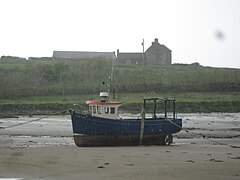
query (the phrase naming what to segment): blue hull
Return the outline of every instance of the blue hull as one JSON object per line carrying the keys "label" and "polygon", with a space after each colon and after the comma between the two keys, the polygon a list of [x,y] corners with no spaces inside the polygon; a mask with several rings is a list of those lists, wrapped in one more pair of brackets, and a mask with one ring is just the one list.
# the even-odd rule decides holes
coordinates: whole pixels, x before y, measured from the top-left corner
{"label": "blue hull", "polygon": [[[81,114],[73,111],[71,113],[72,122],[74,137],[76,145],[81,146],[88,146],[111,145],[138,145],[139,143],[140,130],[141,124],[141,120],[139,119],[133,120],[135,119],[110,119],[95,117],[94,116]],[[146,118],[144,128],[144,142],[148,144],[156,144],[156,142],[162,144],[164,139],[167,135],[171,135],[180,131],[182,127],[182,119],[175,119],[165,120],[164,118],[150,119]]]}

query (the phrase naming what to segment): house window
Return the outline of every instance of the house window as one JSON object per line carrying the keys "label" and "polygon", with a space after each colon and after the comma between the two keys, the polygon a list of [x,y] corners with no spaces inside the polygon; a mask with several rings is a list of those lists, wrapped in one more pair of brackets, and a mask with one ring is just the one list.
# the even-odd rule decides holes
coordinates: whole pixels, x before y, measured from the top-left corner
{"label": "house window", "polygon": [[115,114],[115,107],[111,107],[110,109],[110,113],[113,114]]}

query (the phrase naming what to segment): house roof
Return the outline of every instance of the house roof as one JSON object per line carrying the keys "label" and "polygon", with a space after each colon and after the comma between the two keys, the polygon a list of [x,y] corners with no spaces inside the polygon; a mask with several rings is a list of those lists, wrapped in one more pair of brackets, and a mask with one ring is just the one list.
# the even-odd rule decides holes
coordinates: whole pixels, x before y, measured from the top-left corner
{"label": "house roof", "polygon": [[95,52],[79,51],[54,51],[53,54],[53,58],[60,59],[92,59],[102,57],[102,58],[111,59],[116,59],[116,56],[114,52]]}
{"label": "house roof", "polygon": [[157,47],[163,49],[165,49],[171,51],[169,48],[164,45],[157,42],[153,42],[152,45],[144,52],[147,52],[151,49]]}

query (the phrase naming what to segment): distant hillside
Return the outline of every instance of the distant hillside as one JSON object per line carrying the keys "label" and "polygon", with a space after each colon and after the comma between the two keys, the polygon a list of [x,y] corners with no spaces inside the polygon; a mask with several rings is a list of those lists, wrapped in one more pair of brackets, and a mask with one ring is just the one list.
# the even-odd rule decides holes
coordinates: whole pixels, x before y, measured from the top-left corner
{"label": "distant hillside", "polygon": [[[23,97],[38,96],[74,95],[87,94],[97,94],[101,90],[106,90],[110,75],[112,65],[111,61],[105,60],[93,61],[95,60],[69,61],[21,61],[1,59],[0,62],[0,80],[1,84],[0,89],[0,99],[11,99]],[[150,65],[144,67],[137,65],[125,66],[127,65],[116,65],[114,68],[113,83],[113,87],[117,93],[141,93],[192,92],[240,92],[240,69],[223,68],[203,67],[196,63],[195,64],[189,65],[177,64],[166,67],[162,67]]]}
{"label": "distant hillside", "polygon": [[221,68],[203,67],[195,63],[191,65],[184,65],[178,64],[166,67],[150,66],[145,66],[144,68],[133,66],[120,66],[115,68],[115,79],[116,89],[122,92],[124,91],[129,92],[194,92],[232,92],[240,90],[240,69]]}

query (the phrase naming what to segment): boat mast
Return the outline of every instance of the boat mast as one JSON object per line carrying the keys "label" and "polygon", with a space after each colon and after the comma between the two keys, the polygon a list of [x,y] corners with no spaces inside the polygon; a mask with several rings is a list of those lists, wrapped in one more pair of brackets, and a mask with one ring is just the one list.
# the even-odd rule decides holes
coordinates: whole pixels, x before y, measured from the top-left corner
{"label": "boat mast", "polygon": [[[111,94],[112,84],[113,77],[114,67],[114,57],[112,60],[112,64],[111,75],[109,77],[109,87],[108,91],[109,95],[109,100],[111,98]],[[113,97],[114,99],[114,95],[113,93]]]}

